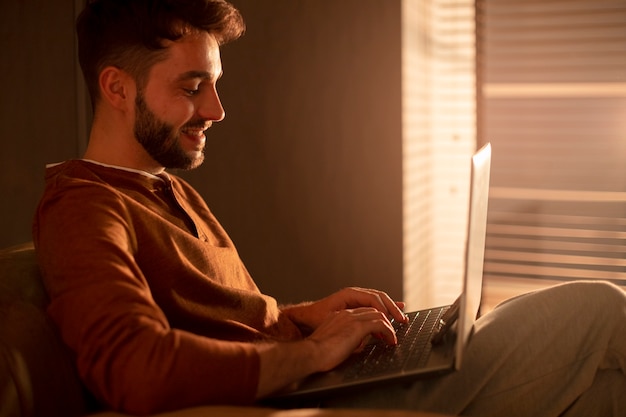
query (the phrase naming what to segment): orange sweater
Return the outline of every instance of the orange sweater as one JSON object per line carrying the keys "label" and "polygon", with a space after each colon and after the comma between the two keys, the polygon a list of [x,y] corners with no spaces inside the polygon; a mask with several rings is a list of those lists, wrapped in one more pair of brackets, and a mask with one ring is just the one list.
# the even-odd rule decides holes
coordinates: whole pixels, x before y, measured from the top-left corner
{"label": "orange sweater", "polygon": [[159,177],[145,173],[76,160],[46,168],[46,187],[35,218],[33,233],[43,277],[51,299],[49,313],[59,327],[65,342],[75,353],[79,372],[88,387],[100,400],[114,409],[141,414],[204,404],[253,404],[259,375],[259,358],[251,342],[271,340],[295,340],[303,337],[295,324],[282,314],[274,299],[261,294],[242,263],[233,244],[199,195],[182,179],[164,174]]}

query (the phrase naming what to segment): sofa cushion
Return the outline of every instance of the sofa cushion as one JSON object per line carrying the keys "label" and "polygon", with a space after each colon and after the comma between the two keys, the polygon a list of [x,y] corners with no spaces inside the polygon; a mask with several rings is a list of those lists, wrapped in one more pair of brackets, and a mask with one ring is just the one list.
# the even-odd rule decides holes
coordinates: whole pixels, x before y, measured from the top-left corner
{"label": "sofa cushion", "polygon": [[25,244],[0,251],[0,416],[64,416],[71,417],[85,414],[89,409],[89,402],[75,369],[70,352],[62,342],[54,326],[45,312],[47,297],[39,273],[32,244]]}

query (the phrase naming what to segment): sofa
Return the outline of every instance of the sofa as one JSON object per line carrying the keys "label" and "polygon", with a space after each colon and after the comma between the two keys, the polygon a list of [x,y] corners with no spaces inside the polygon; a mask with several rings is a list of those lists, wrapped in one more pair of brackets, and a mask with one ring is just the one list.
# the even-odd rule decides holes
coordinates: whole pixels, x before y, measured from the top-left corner
{"label": "sofa", "polygon": [[[48,300],[39,272],[32,242],[0,250],[0,417],[72,417],[88,415],[94,417],[121,417],[125,415],[100,409],[81,383],[74,366],[71,353],[63,343],[55,327],[46,314],[45,310]],[[392,410],[371,410],[307,409],[279,410],[261,407],[205,406],[159,414],[158,417],[188,417],[205,416],[228,417],[422,417],[433,417],[435,414]]]}

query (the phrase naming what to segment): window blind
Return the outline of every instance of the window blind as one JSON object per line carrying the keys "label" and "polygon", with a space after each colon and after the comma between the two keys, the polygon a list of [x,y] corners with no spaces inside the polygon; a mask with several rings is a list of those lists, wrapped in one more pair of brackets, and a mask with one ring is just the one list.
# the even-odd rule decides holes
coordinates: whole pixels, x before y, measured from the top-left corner
{"label": "window blind", "polygon": [[403,121],[404,291],[405,300],[412,309],[453,302],[461,290],[469,189],[470,156],[476,148],[475,89],[475,37],[474,0],[403,0]]}
{"label": "window blind", "polygon": [[476,11],[478,102],[478,135],[480,144],[489,141],[493,144],[492,183],[485,268],[485,298],[487,304],[494,304],[504,298],[553,283],[576,279],[607,279],[622,285],[626,284],[626,87],[626,0],[476,0]]}

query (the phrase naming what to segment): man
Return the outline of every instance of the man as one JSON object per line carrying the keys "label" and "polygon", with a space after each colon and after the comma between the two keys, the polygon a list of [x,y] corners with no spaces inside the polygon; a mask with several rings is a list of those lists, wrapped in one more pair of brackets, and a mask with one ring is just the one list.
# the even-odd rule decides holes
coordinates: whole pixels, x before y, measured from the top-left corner
{"label": "man", "polygon": [[[404,321],[403,305],[383,292],[352,287],[316,302],[280,307],[274,299],[259,292],[228,237],[199,195],[184,181],[166,172],[166,168],[192,169],[202,164],[206,130],[225,117],[215,86],[222,73],[219,46],[238,37],[245,28],[238,11],[223,0],[91,0],[77,21],[79,57],[94,109],[94,120],[84,158],[47,167],[46,187],[32,228],[38,256],[51,301],[49,311],[68,346],[75,352],[79,373],[89,390],[107,407],[133,413],[148,413],[204,404],[250,404],[312,373],[331,369],[350,356],[371,334],[393,345],[397,341],[389,318]],[[556,288],[509,302],[478,322],[462,371],[445,377],[404,386],[389,386],[349,398],[326,399],[327,405],[416,408],[453,413],[558,415],[566,411],[583,412],[601,392],[603,404],[624,412],[623,394],[626,389],[626,296],[610,284],[579,283]],[[591,310],[592,318],[582,318],[578,309]],[[576,308],[566,306],[571,299]]]}

